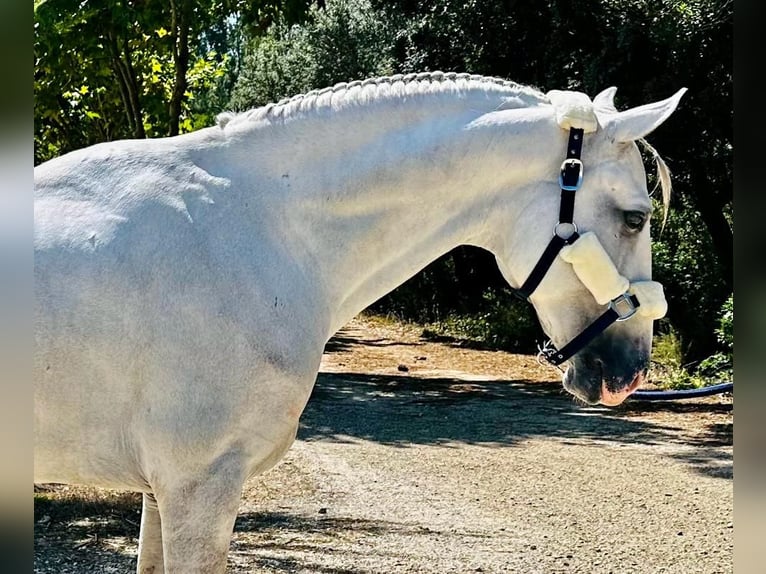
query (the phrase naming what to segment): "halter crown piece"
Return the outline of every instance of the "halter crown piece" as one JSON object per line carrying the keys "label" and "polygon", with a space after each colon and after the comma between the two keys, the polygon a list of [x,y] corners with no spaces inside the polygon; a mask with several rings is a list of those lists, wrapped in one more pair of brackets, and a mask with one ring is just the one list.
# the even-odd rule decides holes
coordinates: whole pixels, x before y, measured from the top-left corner
{"label": "halter crown piece", "polygon": [[584,170],[581,158],[583,134],[595,132],[599,126],[591,100],[582,92],[551,90],[547,95],[554,108],[558,125],[570,131],[566,157],[562,164],[559,177],[561,196],[558,222],[554,228],[552,238],[524,284],[515,293],[526,301],[542,280],[557,256],[572,266],[577,277],[591,293],[599,304],[608,306],[603,314],[559,350],[549,341],[540,352],[545,359],[555,365],[561,364],[579,351],[614,322],[627,320],[635,315],[651,319],[658,319],[666,315],[667,305],[661,284],[653,281],[631,282],[620,274],[609,256],[593,232],[584,232],[581,236],[573,219],[575,194],[582,184]]}

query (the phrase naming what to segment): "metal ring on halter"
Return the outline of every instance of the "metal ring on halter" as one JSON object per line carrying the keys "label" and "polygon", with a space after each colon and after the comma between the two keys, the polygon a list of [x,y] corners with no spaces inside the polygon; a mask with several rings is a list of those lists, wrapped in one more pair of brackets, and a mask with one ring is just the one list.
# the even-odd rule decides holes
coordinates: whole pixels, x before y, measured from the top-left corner
{"label": "metal ring on halter", "polygon": [[[571,237],[578,232],[576,224],[572,222],[559,222],[554,226],[553,235],[565,240],[569,239]],[[562,231],[561,226],[569,226],[564,228],[563,234]],[[569,231],[569,233],[566,232]]]}

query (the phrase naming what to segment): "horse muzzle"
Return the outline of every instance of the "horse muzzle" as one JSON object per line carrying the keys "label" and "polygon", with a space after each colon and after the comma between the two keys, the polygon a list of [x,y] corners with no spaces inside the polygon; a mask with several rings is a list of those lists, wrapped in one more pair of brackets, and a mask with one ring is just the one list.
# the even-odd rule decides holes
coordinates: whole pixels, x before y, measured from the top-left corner
{"label": "horse muzzle", "polygon": [[587,349],[573,358],[563,377],[563,387],[573,395],[588,404],[600,404],[612,407],[620,404],[644,383],[648,367],[650,353],[639,351],[628,356],[628,351],[600,353]]}

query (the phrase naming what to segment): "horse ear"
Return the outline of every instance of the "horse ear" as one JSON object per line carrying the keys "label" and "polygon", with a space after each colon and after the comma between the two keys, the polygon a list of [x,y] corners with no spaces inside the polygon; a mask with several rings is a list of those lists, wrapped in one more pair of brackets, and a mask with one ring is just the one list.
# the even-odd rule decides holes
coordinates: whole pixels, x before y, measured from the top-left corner
{"label": "horse ear", "polygon": [[606,120],[605,130],[611,140],[619,142],[631,142],[642,138],[653,131],[667,119],[675,110],[681,98],[688,88],[681,88],[673,96],[661,101],[636,107],[614,114]]}
{"label": "horse ear", "polygon": [[611,113],[616,113],[617,111],[614,102],[614,98],[617,88],[613,86],[605,89],[595,96],[593,100],[593,105],[596,110]]}

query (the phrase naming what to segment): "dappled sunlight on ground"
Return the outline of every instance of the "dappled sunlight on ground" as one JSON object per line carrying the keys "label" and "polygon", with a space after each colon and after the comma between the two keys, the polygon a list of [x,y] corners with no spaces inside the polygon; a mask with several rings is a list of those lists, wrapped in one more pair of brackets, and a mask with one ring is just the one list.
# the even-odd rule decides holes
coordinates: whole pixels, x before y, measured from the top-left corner
{"label": "dappled sunlight on ground", "polygon": [[[577,572],[590,574],[681,572],[730,573],[733,541],[732,464],[733,399],[726,395],[671,402],[627,401],[616,408],[582,405],[562,389],[559,372],[527,355],[462,348],[458,344],[422,340],[419,327],[359,316],[329,342],[314,390],[301,420],[297,441],[275,468],[246,482],[229,555],[229,573],[350,574],[476,572]],[[141,496],[82,487],[52,486],[37,488],[35,512],[35,573],[42,574],[86,572],[132,572],[135,568]]]}

